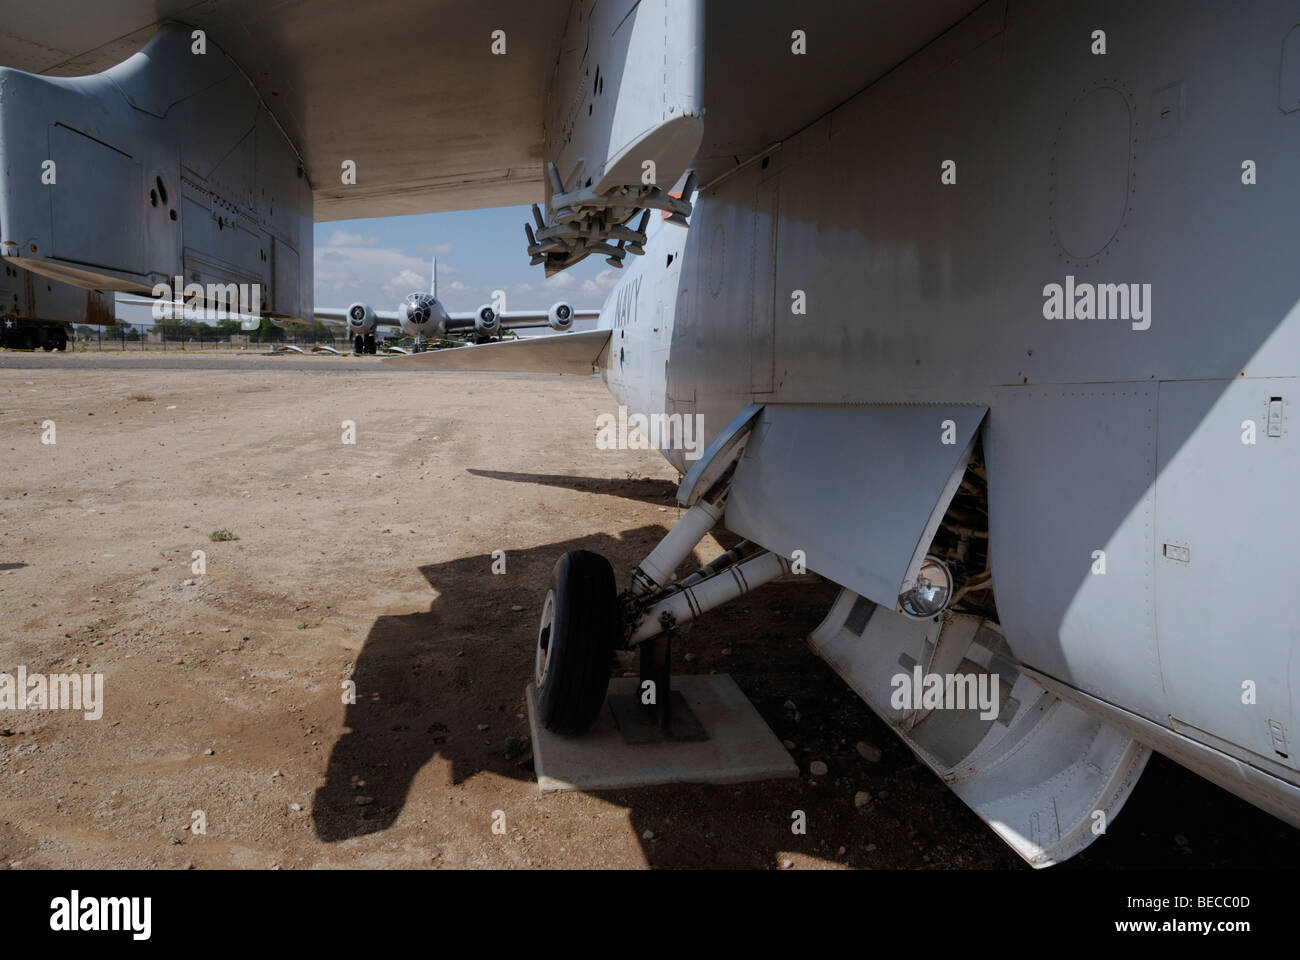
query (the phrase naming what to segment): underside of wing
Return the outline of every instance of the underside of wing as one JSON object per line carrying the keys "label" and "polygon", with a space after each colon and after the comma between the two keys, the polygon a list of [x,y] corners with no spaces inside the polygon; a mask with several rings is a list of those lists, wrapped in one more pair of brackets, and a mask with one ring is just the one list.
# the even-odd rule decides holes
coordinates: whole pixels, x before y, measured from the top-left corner
{"label": "underside of wing", "polygon": [[420,367],[433,369],[508,372],[530,372],[590,375],[607,345],[610,335],[610,330],[597,330],[555,336],[445,349],[386,359],[384,364],[402,367]]}
{"label": "underside of wing", "polygon": [[[163,22],[172,18],[203,31],[237,61],[300,154],[314,193],[316,220],[331,220],[530,203],[544,198],[543,109],[557,68],[583,56],[587,41],[566,46],[564,31],[569,4],[508,0],[479,5],[437,0],[384,0],[377,7],[338,0],[294,0],[273,4],[228,0],[104,4],[75,0],[63,4],[29,5],[23,18],[7,18],[0,40],[0,64],[52,76],[77,76],[103,71],[141,49]],[[861,89],[970,12],[977,0],[936,0],[928,4],[867,0],[858,4],[804,5],[796,25],[809,39],[809,57],[792,57],[790,11],[782,0],[714,0],[704,7],[709,125],[697,162],[703,183],[765,146],[792,134]],[[605,98],[585,84],[552,92],[552,98],[581,112]],[[631,4],[627,22],[652,14],[648,4]],[[341,182],[341,164],[355,163],[355,182]],[[605,62],[601,74],[617,76],[620,64]],[[667,9],[673,19],[687,15],[675,6]]]}

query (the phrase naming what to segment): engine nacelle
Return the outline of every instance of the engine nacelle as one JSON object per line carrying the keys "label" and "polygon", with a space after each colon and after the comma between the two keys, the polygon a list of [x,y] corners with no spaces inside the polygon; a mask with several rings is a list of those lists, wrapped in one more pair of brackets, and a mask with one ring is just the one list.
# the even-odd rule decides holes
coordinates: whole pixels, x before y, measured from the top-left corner
{"label": "engine nacelle", "polygon": [[495,336],[499,330],[500,322],[495,311],[488,305],[481,305],[476,312],[474,323],[476,333],[482,336]]}
{"label": "engine nacelle", "polygon": [[376,317],[371,307],[363,302],[357,302],[350,305],[347,311],[347,328],[350,336],[365,335],[373,331],[376,323]]}
{"label": "engine nacelle", "polygon": [[562,332],[569,330],[572,326],[574,321],[573,309],[569,303],[562,301],[555,303],[549,308],[547,322],[552,329]]}

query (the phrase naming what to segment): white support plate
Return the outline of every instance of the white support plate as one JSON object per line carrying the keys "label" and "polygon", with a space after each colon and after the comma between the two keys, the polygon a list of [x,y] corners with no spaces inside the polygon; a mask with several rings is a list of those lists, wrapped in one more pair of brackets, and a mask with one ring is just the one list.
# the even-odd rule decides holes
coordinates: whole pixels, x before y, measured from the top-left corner
{"label": "white support plate", "polygon": [[[673,689],[682,694],[710,737],[705,741],[627,745],[615,725],[607,702],[592,729],[580,737],[562,737],[542,728],[537,719],[534,684],[526,688],[535,769],[541,791],[614,789],[676,783],[728,784],[799,776],[796,763],[729,675],[673,676]],[[636,677],[611,679],[608,695],[633,694],[639,685]]]}

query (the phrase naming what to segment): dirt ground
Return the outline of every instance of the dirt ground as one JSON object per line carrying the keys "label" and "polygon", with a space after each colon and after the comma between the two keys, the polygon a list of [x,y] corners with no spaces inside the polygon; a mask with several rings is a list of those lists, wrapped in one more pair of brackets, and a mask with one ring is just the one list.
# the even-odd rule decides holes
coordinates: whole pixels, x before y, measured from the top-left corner
{"label": "dirt ground", "polygon": [[[675,473],[654,451],[598,451],[594,418],[616,408],[597,379],[399,371],[369,358],[0,353],[0,671],[103,673],[106,699],[102,720],[67,711],[0,711],[0,868],[83,867],[482,867],[1021,868],[1020,862],[880,723],[803,641],[835,596],[828,583],[778,584],[685,628],[673,652],[677,672],[730,672],[779,737],[793,742],[801,779],[728,787],[680,786],[540,796],[528,758],[509,749],[529,734],[522,693],[532,671],[536,620],[554,559],[579,546],[607,554],[622,580],[676,518]],[[1300,834],[1157,756],[1109,833],[1066,867],[1292,866],[1300,853]],[[791,834],[791,811],[807,812],[807,835]],[[878,763],[858,756],[859,740],[882,748]],[[506,551],[506,574],[492,574],[493,551]],[[356,423],[356,444],[341,443],[343,420]],[[192,573],[192,551],[206,551],[206,572]],[[42,444],[43,421],[55,421],[56,444]],[[698,555],[707,561],[722,548],[710,537]],[[494,811],[505,812],[506,834],[492,833]],[[343,703],[345,681],[356,682],[356,704]],[[828,776],[810,777],[813,760],[828,764]],[[207,833],[190,831],[199,810]]]}

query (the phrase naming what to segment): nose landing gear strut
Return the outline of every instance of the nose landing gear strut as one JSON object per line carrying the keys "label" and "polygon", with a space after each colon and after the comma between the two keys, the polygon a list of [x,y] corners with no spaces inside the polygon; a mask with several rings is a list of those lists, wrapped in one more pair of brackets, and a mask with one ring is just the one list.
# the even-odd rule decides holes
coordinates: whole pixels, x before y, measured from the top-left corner
{"label": "nose landing gear strut", "polygon": [[640,683],[636,696],[608,698],[616,720],[630,742],[645,735],[628,733],[638,725],[658,728],[652,739],[704,739],[703,731],[680,695],[672,694],[670,664],[671,640],[678,626],[792,571],[789,560],[744,542],[679,581],[672,578],[676,569],[723,515],[734,469],[762,405],[752,405],[735,418],[710,444],[679,487],[678,501],[690,507],[632,574],[630,588],[617,595],[612,569],[605,558],[583,550],[562,555],[554,568],[539,627],[536,676],[539,715],[543,726],[557,733],[580,734],[591,726],[605,702],[614,650],[640,648]]}

